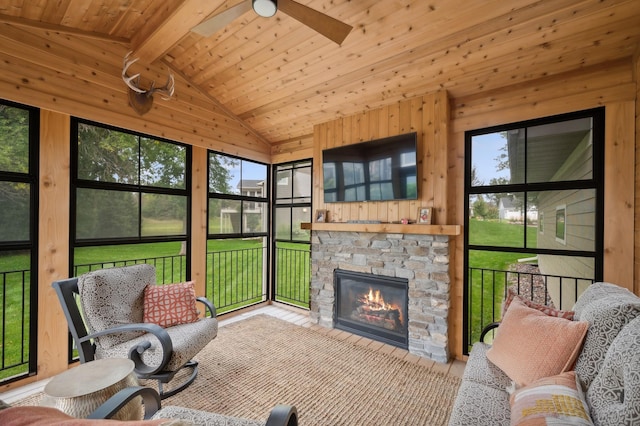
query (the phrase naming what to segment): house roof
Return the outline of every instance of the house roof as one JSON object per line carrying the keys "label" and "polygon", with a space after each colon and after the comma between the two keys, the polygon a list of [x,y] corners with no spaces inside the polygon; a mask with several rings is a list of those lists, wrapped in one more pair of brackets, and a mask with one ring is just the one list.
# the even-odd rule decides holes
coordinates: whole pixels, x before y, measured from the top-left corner
{"label": "house roof", "polygon": [[[605,1],[579,0],[433,0],[380,1],[376,0],[300,0],[296,1],[354,27],[340,46],[280,10],[271,18],[260,18],[250,9],[207,38],[190,30],[211,16],[236,5],[241,0],[70,0],[55,2],[17,0],[0,4],[0,55],[11,70],[37,55],[39,67],[50,67],[57,73],[81,80],[68,83],[71,91],[96,76],[111,75],[118,88],[123,55],[129,50],[140,59],[130,71],[141,74],[141,82],[167,77],[157,74],[157,69],[170,70],[182,83],[199,90],[225,117],[200,112],[198,117],[223,128],[226,122],[239,122],[244,132],[270,146],[293,143],[303,138],[312,138],[314,125],[389,105],[405,99],[444,89],[455,99],[481,97],[488,99],[506,86],[525,87],[535,80],[571,73],[581,68],[602,70],[633,58],[640,41],[640,10],[637,0]],[[190,94],[190,101],[196,111],[204,102]],[[38,75],[22,75],[23,79],[37,85]],[[352,126],[377,126],[372,123],[353,120]],[[96,62],[87,61],[86,55],[95,55]],[[18,39],[30,47],[15,45]]]}

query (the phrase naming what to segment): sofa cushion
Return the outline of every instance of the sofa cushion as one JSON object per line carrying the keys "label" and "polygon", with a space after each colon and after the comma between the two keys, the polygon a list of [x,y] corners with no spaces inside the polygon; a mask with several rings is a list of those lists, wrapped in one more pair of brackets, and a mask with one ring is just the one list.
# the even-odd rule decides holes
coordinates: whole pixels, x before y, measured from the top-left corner
{"label": "sofa cushion", "polygon": [[[155,269],[152,265],[144,264],[98,270],[81,275],[78,280],[78,285],[83,315],[90,333],[112,328],[120,325],[143,322],[143,300],[144,288],[149,284],[155,284],[156,280]],[[96,340],[96,347],[108,348],[121,343],[135,337],[136,333],[116,333],[103,336]],[[140,332],[136,334],[141,336],[145,332]]]}
{"label": "sofa cushion", "polygon": [[576,319],[580,319],[580,317],[585,308],[594,302],[606,297],[613,296],[622,296],[624,299],[633,294],[628,290],[615,284],[604,282],[598,282],[592,284],[586,288],[586,290],[580,295],[572,309],[575,313]]}
{"label": "sofa cushion", "polygon": [[508,377],[504,371],[488,360],[486,354],[491,346],[482,342],[478,342],[473,345],[468,358],[462,378],[465,381],[471,381],[504,391],[506,388],[511,386],[512,380]]}
{"label": "sofa cushion", "polygon": [[509,395],[503,390],[497,389],[471,381],[462,381],[457,394],[449,421],[449,426],[508,426],[510,423],[510,414]]}
{"label": "sofa cushion", "polygon": [[[175,371],[189,361],[213,339],[217,336],[218,326],[218,319],[206,317],[192,323],[178,325],[167,328],[166,330],[170,337],[173,345],[173,352],[170,359],[164,370]],[[130,341],[106,348],[96,348],[96,358],[109,358],[122,357],[127,358],[130,348],[139,343],[146,341],[151,342],[151,347],[142,353],[142,358],[145,364],[152,366],[157,366],[161,363],[162,357],[162,351],[157,339],[151,334],[145,334]]]}
{"label": "sofa cushion", "polygon": [[608,349],[600,370],[593,380],[587,392],[587,400],[591,408],[591,415],[596,425],[603,426],[631,425],[640,423],[640,316],[625,326],[620,332]]}
{"label": "sofa cushion", "polygon": [[589,408],[578,377],[573,370],[555,376],[542,378],[516,391],[510,398],[511,412],[511,426],[530,426],[554,424],[586,426],[593,425],[589,413]]}
{"label": "sofa cushion", "polygon": [[575,369],[587,388],[601,369],[606,354],[609,347],[624,326],[640,315],[640,299],[629,291],[620,287],[604,283],[593,284],[581,297],[588,298],[588,304],[580,299],[575,307],[577,320],[589,322],[589,327],[582,350],[576,361]]}
{"label": "sofa cushion", "polygon": [[157,419],[165,418],[178,419],[182,420],[194,425],[219,426],[264,426],[265,422],[228,416],[216,413],[208,412],[187,408],[175,406],[168,406],[160,409],[152,418]]}
{"label": "sofa cushion", "polygon": [[199,312],[196,307],[196,295],[193,280],[188,282],[162,285],[147,285],[144,290],[143,313],[143,321],[147,323],[153,323],[165,328],[180,324],[184,324],[197,321]]}
{"label": "sofa cushion", "polygon": [[492,346],[487,352],[488,359],[504,371],[519,386],[524,386],[539,378],[551,376],[567,371],[572,367],[579,352],[588,327],[587,322],[571,321],[561,318],[549,316],[540,311],[528,307],[518,299],[514,299],[506,313],[497,332]]}

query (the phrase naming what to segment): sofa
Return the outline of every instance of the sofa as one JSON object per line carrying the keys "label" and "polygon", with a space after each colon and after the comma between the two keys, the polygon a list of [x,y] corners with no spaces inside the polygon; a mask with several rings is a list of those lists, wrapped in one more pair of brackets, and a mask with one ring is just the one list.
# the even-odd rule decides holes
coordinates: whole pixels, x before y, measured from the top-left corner
{"label": "sofa", "polygon": [[512,311],[513,302],[505,311],[492,343],[477,342],[471,349],[448,425],[535,425],[539,424],[614,425],[640,425],[640,298],[629,291],[614,284],[601,282],[592,284],[580,296],[571,311],[556,311],[516,298],[516,308]]}

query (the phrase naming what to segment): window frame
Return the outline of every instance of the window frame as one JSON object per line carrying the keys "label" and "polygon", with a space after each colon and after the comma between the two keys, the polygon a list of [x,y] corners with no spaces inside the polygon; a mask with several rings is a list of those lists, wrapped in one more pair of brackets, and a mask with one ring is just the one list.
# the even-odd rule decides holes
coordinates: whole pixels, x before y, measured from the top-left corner
{"label": "window frame", "polygon": [[[230,239],[245,238],[268,237],[270,228],[269,225],[272,217],[272,213],[269,207],[270,205],[271,193],[270,189],[271,185],[271,170],[272,166],[270,164],[211,150],[207,150],[207,218],[206,223],[207,239]],[[263,197],[256,196],[242,195],[242,189],[239,194],[231,194],[215,192],[211,191],[209,185],[211,172],[210,167],[212,155],[222,156],[237,160],[244,161],[266,166],[265,181],[264,185],[265,189]],[[223,200],[238,201],[240,208],[240,217],[243,218],[243,211],[246,203],[264,203],[266,211],[266,222],[264,225],[264,231],[254,232],[245,232],[244,225],[244,221],[240,219],[240,232],[220,233],[214,233],[210,232],[210,217],[209,208],[211,200]],[[241,167],[239,181],[243,182],[242,171]]]}
{"label": "window frame", "polygon": [[[187,259],[190,259],[191,222],[192,176],[192,149],[190,145],[185,144],[146,134],[74,117],[71,118],[71,180],[70,203],[70,237],[72,248],[94,246],[179,241],[187,241]],[[179,146],[185,148],[185,183],[183,189],[144,185],[140,183],[141,167],[138,168],[138,184],[107,182],[83,179],[78,178],[78,167],[79,155],[78,150],[79,124],[84,124],[133,135],[138,139],[138,165],[141,160],[140,146],[142,139],[150,139]],[[136,236],[128,237],[98,238],[86,238],[78,239],[77,234],[77,189],[103,190],[123,192],[133,192],[139,194],[138,205],[138,227]],[[184,196],[186,201],[185,222],[185,232],[180,234],[144,236],[142,230],[142,203],[144,194],[154,194]]]}
{"label": "window frame", "polygon": [[39,149],[40,129],[40,109],[34,107],[0,99],[0,105],[28,111],[29,119],[28,139],[29,147],[28,159],[29,165],[27,173],[0,171],[0,182],[24,183],[30,186],[29,200],[30,204],[29,213],[29,238],[25,240],[7,241],[0,241],[0,251],[29,251],[29,295],[30,317],[28,351],[27,372],[14,375],[0,382],[4,385],[37,374],[38,353],[38,273],[39,217],[39,163],[40,153]]}

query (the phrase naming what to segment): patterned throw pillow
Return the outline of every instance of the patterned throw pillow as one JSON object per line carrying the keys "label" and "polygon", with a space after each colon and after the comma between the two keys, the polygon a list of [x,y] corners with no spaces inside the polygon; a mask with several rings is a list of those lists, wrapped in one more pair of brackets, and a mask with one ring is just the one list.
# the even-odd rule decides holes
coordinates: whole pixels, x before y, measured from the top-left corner
{"label": "patterned throw pillow", "polygon": [[555,376],[543,378],[534,382],[529,385],[518,390],[510,397],[511,413],[511,426],[562,425],[571,425],[588,426],[593,424],[589,414],[589,409],[578,378],[574,371],[570,371]]}
{"label": "patterned throw pillow", "polygon": [[588,328],[588,322],[572,321],[546,315],[538,310],[530,308],[518,299],[514,299],[506,313],[498,329],[492,346],[487,352],[487,358],[502,370],[515,382],[518,387],[526,385],[540,378],[556,375],[571,369],[579,353]]}
{"label": "patterned throw pillow", "polygon": [[147,323],[152,323],[157,324],[164,328],[197,321],[199,312],[196,308],[196,297],[193,280],[188,282],[164,285],[148,285],[144,291],[144,308],[143,321]]}
{"label": "patterned throw pillow", "polygon": [[512,302],[514,298],[517,298],[531,308],[536,309],[546,314],[546,315],[572,320],[574,319],[574,311],[566,311],[560,310],[544,305],[536,303],[526,298],[524,298],[519,295],[510,287],[507,291],[507,295],[503,304],[502,311],[502,316],[503,318],[508,308]]}

